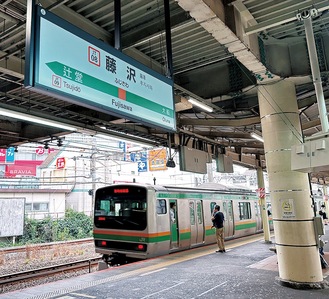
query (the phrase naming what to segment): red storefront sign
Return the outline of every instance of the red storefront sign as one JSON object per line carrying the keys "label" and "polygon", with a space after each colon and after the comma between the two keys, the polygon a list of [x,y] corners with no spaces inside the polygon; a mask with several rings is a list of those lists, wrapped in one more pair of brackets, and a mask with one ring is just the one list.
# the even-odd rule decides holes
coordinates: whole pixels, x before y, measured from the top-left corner
{"label": "red storefront sign", "polygon": [[6,149],[0,149],[0,163],[3,163],[3,165],[6,161]]}
{"label": "red storefront sign", "polygon": [[13,165],[6,165],[5,170],[5,177],[9,177],[28,176],[36,176],[36,166],[34,165],[29,166]]}
{"label": "red storefront sign", "polygon": [[59,169],[64,169],[66,164],[66,161],[64,157],[59,157],[61,158],[57,158],[56,163],[56,168]]}
{"label": "red storefront sign", "polygon": [[45,152],[45,150],[43,146],[40,146],[36,148],[36,154],[39,155],[43,155]]}
{"label": "red storefront sign", "polygon": [[5,168],[5,177],[13,177],[32,176],[36,176],[36,172],[37,166],[39,166],[42,162],[43,161],[31,160],[17,160],[16,159],[15,164],[6,165]]}
{"label": "red storefront sign", "polygon": [[55,149],[53,148],[48,148],[46,152],[46,149],[42,146],[38,146],[35,151],[37,155],[42,155],[46,153],[47,152],[49,154],[55,151]]}

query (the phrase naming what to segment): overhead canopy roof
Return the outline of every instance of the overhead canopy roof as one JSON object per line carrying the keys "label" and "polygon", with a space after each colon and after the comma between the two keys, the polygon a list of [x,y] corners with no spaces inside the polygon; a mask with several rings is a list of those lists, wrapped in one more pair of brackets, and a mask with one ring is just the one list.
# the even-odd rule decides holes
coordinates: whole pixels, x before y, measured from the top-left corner
{"label": "overhead canopy roof", "polygon": [[[174,90],[177,116],[177,133],[186,138],[194,138],[222,146],[238,154],[253,155],[264,160],[263,144],[250,137],[250,132],[255,131],[261,133],[257,92],[257,86],[266,82],[288,78],[295,83],[300,116],[304,135],[309,136],[322,130],[308,58],[303,21],[298,20],[298,14],[307,9],[315,9],[318,15],[313,20],[313,24],[325,97],[328,98],[328,50],[329,2],[324,0],[290,0],[282,1],[260,0],[215,1],[211,0],[169,0],[173,59]],[[167,145],[167,132],[125,119],[120,118],[59,99],[43,95],[24,88],[25,38],[27,0],[5,0],[0,5],[0,107],[58,121],[79,127],[81,132],[106,132],[117,135],[139,136],[151,140],[156,144]],[[122,52],[164,75],[168,75],[165,30],[164,6],[162,0],[121,0],[121,12]],[[90,0],[42,0],[40,5],[109,45],[114,45],[114,0]],[[61,129],[51,128],[0,115],[0,147],[6,147],[33,141],[41,141],[68,133]],[[189,95],[213,107],[213,112],[209,113],[192,106],[187,100]]]}

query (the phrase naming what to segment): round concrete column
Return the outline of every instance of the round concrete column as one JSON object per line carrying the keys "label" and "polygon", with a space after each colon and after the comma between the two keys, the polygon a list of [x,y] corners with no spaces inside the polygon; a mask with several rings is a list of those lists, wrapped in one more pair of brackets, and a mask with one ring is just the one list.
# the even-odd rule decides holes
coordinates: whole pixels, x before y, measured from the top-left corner
{"label": "round concrete column", "polygon": [[314,216],[308,174],[291,170],[291,146],[302,143],[302,135],[294,83],[287,81],[280,81],[275,83],[260,86],[258,90],[262,129],[269,182],[269,191],[271,200],[274,229],[279,271],[279,278],[283,283],[294,284],[312,284],[323,281],[319,252],[317,246],[313,220]]}

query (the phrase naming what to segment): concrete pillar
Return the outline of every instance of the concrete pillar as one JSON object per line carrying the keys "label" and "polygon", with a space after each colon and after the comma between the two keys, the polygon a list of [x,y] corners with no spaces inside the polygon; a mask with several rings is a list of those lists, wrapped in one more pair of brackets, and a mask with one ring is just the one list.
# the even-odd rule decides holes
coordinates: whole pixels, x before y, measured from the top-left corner
{"label": "concrete pillar", "polygon": [[279,271],[279,279],[282,283],[294,287],[299,284],[314,285],[324,281],[321,268],[314,227],[314,213],[312,205],[310,186],[307,174],[291,170],[291,146],[302,143],[302,135],[295,90],[295,85],[291,82],[283,80],[278,82],[260,86],[258,90],[262,129],[269,182],[269,191],[271,200],[274,229]]}
{"label": "concrete pillar", "polygon": [[[268,217],[266,202],[266,197],[259,196],[259,202],[261,213],[263,225],[264,239],[265,243],[272,243],[270,239],[270,233]],[[263,171],[261,167],[258,167],[257,170],[257,176],[258,188],[265,188],[264,178],[263,173]]]}

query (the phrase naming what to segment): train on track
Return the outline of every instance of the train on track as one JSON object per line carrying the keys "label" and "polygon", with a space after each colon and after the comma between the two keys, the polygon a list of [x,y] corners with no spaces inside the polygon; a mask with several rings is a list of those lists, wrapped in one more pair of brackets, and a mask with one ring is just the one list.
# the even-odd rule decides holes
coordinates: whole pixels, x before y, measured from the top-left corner
{"label": "train on track", "polygon": [[[225,217],[225,238],[230,239],[260,233],[262,229],[262,222],[258,196],[251,191],[235,189],[219,188],[216,184],[214,188],[185,188],[131,183],[113,185],[97,189],[95,195],[94,218],[94,228],[93,233],[96,253],[103,253],[103,260],[110,264],[121,264],[133,260],[145,259],[163,255],[173,252],[216,243],[215,230],[211,221],[214,206],[219,204]],[[272,225],[271,217],[269,218],[271,229]],[[267,206],[270,210],[270,202]]]}

